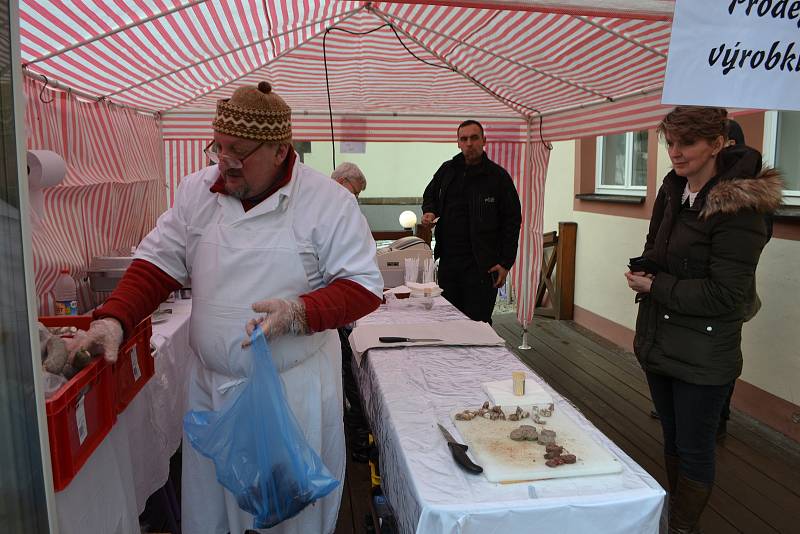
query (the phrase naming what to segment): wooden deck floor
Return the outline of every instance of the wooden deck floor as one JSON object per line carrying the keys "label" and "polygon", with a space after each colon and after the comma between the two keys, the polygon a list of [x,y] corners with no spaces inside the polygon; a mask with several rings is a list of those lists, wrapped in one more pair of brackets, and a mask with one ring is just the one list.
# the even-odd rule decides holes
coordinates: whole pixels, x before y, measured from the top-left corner
{"label": "wooden deck floor", "polygon": [[[509,347],[521,360],[584,413],[587,418],[664,486],[666,481],[662,455],[663,442],[659,422],[648,416],[652,406],[644,375],[633,355],[570,321],[538,319],[529,328],[528,342],[531,350],[519,350],[522,331],[512,313],[494,317],[494,329],[506,340]],[[734,410],[728,425],[728,436],[718,445],[716,484],[708,507],[702,518],[702,525],[706,534],[748,533],[756,534],[800,532],[800,445],[750,418]]]}
{"label": "wooden deck floor", "polygon": [[[587,418],[665,487],[666,483],[662,454],[662,437],[659,423],[649,416],[652,406],[644,375],[633,355],[571,322],[537,319],[529,329],[528,342],[532,349],[524,351],[517,349],[521,342],[521,328],[512,314],[494,316],[494,329],[507,341],[507,345],[521,360],[584,413]],[[702,525],[706,534],[744,533],[749,534],[800,533],[800,445],[735,410],[728,425],[728,436],[719,445],[717,451],[717,481],[710,503],[703,516]],[[364,518],[369,512],[369,470],[366,465],[349,462],[343,499],[336,534],[361,534],[366,532]]]}
{"label": "wooden deck floor", "polygon": [[370,504],[371,494],[370,472],[367,464],[353,462],[349,457],[349,450],[348,456],[344,489],[335,534],[366,534],[367,517],[372,520]]}

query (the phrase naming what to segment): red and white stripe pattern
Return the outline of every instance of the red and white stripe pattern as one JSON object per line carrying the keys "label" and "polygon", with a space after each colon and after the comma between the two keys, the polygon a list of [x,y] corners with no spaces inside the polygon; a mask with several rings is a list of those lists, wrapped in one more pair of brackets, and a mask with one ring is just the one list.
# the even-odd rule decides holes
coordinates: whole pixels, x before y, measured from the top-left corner
{"label": "red and white stripe pattern", "polygon": [[522,207],[522,224],[516,262],[510,274],[512,284],[517,296],[517,317],[521,324],[529,323],[533,316],[541,263],[545,181],[550,151],[541,143],[487,143],[486,150],[489,157],[508,171],[515,183]]}
{"label": "red and white stripe pattern", "polygon": [[88,307],[93,301],[85,280],[86,270],[92,257],[116,251],[126,251],[138,243],[154,225],[157,218],[165,208],[164,155],[159,126],[154,118],[111,106],[106,103],[85,103],[64,92],[50,91],[37,82],[26,80],[25,87],[28,148],[51,150],[60,154],[67,163],[67,173],[62,185],[44,189],[44,213],[42,218],[34,217],[32,237],[36,288],[42,314],[53,314],[51,290],[61,268],[68,268],[74,279],[79,282],[81,303]]}
{"label": "red and white stripe pattern", "polygon": [[[567,111],[544,117],[542,122],[543,138],[547,141],[565,140],[588,136],[607,135],[651,128],[655,126],[673,107],[661,105],[661,91],[657,90],[651,94],[628,97],[617,102],[600,104]],[[535,140],[539,140],[539,130],[538,119],[535,119],[533,136]]]}
{"label": "red and white stripe pattern", "polygon": [[[362,33],[392,22],[407,47],[420,58],[437,66],[425,65],[406,52],[388,27],[360,37],[335,30],[326,36],[333,110],[342,116],[381,111],[399,114],[449,114],[461,116],[530,116],[599,101],[609,102],[662,84],[670,27],[671,0],[649,0],[639,9],[634,2],[619,0],[595,8],[586,1],[448,1],[445,6],[414,3],[305,0],[258,0],[133,3],[126,0],[85,0],[55,4],[25,0],[20,4],[22,57],[30,72],[46,76],[79,91],[135,107],[157,111],[212,110],[217,99],[228,97],[236,85],[269,79],[296,113],[322,113],[327,109],[322,38],[329,26]],[[495,97],[478,85],[483,85],[501,97]]]}
{"label": "red and white stripe pattern", "polygon": [[165,149],[167,201],[169,207],[173,206],[177,189],[182,178],[203,168],[209,164],[203,150],[211,141],[210,127],[205,133],[205,138],[195,139],[165,139],[164,144]]}
{"label": "red and white stripe pattern", "polygon": [[[470,115],[450,116],[402,116],[382,115],[378,116],[360,115],[334,115],[334,135],[336,140],[361,141],[378,141],[455,142],[455,128],[466,117],[478,120],[483,124],[490,140],[501,142],[525,142],[527,125],[525,121],[519,117],[504,119]],[[164,140],[211,139],[211,125],[214,115],[213,110],[204,112],[178,112],[165,114],[161,117]],[[328,114],[304,114],[293,111],[292,122],[293,139],[300,141],[331,141],[331,132]]]}
{"label": "red and white stripe pattern", "polygon": [[[673,0],[616,0],[602,3],[590,0],[439,0],[400,2],[373,2],[309,0],[159,0],[155,2],[131,2],[127,0],[78,0],[74,2],[20,1],[21,55],[29,73],[45,76],[81,93],[105,99],[92,107],[72,98],[45,90],[45,98],[57,96],[48,113],[29,118],[34,147],[60,149],[69,163],[66,186],[102,185],[94,194],[101,195],[109,182],[153,182],[173,193],[179,177],[204,165],[201,149],[210,137],[209,124],[217,99],[229,97],[235,87],[268,79],[294,110],[293,123],[296,140],[329,140],[322,39],[329,26],[363,33],[390,21],[413,54],[433,65],[422,64],[405,50],[388,27],[360,37],[333,30],[326,38],[331,99],[337,140],[392,141],[452,141],[452,124],[465,117],[482,119],[499,158],[521,172],[512,172],[523,201],[524,213],[520,257],[513,279],[532,281],[519,311],[521,320],[531,318],[541,249],[541,211],[548,154],[539,141],[551,141],[652,127],[667,110],[659,103],[669,37]],[[111,102],[164,113],[164,146],[155,120],[110,107]],[[541,135],[537,118],[529,141],[524,121],[544,113]],[[61,251],[67,260],[80,247],[71,235],[71,252]],[[74,217],[77,203],[61,198],[58,205],[71,206]],[[29,110],[45,105],[30,97]],[[156,193],[147,188],[148,202],[156,202]],[[114,204],[107,196],[102,206]]]}
{"label": "red and white stripe pattern", "polygon": [[[132,2],[128,0],[82,0],[71,2],[41,2],[29,0],[20,3],[20,30],[22,58],[32,72],[45,75],[79,91],[100,96],[107,96],[116,102],[152,110],[163,110],[182,102],[190,101],[212,89],[230,82],[272,60],[288,46],[292,47],[311,38],[325,23],[335,23],[342,14],[359,6],[361,2],[339,2],[236,0]],[[42,61],[36,61],[54,53],[58,54]],[[264,11],[265,5],[270,7],[269,14]]]}
{"label": "red and white stripe pattern", "polygon": [[[456,127],[464,118],[446,117],[341,116],[334,119],[334,129],[336,140],[380,142],[414,141],[421,142],[454,142]],[[201,169],[208,164],[203,153],[212,136],[213,112],[197,112],[193,113],[172,113],[164,115],[162,129],[164,136],[168,206],[172,205],[176,188],[182,177]],[[527,134],[527,124],[520,119],[497,119],[477,117],[482,123],[490,142],[514,145],[523,144]],[[330,141],[331,135],[328,116],[313,116],[299,115],[292,118],[293,139],[297,141]],[[525,156],[519,154],[520,161]]]}
{"label": "red and white stripe pattern", "polygon": [[594,0],[396,0],[385,0],[384,3],[423,4],[430,4],[448,6],[486,8],[559,13],[573,15],[611,16],[622,18],[630,18],[648,20],[671,20],[674,7],[674,0],[605,0],[601,2]]}

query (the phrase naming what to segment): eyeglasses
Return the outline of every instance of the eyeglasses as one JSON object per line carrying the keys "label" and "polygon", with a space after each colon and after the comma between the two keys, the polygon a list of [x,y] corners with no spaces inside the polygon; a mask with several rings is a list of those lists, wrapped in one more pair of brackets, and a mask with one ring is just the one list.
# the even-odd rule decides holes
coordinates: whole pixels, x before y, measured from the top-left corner
{"label": "eyeglasses", "polygon": [[204,152],[211,162],[218,164],[223,158],[229,169],[241,169],[244,165],[245,160],[257,151],[266,142],[263,141],[245,155],[239,158],[230,157],[220,153],[221,148],[219,144],[213,141],[204,149]]}

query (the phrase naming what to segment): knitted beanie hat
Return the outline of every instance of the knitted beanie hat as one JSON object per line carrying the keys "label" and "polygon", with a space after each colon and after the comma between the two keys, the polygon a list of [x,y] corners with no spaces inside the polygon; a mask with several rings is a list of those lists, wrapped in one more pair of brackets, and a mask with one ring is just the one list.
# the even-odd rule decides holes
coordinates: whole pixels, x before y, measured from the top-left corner
{"label": "knitted beanie hat", "polygon": [[229,99],[222,99],[218,101],[215,119],[212,124],[215,131],[247,139],[271,142],[290,142],[292,137],[291,124],[291,109],[281,97],[272,91],[271,85],[265,81],[261,81],[257,87],[247,86],[239,87]]}

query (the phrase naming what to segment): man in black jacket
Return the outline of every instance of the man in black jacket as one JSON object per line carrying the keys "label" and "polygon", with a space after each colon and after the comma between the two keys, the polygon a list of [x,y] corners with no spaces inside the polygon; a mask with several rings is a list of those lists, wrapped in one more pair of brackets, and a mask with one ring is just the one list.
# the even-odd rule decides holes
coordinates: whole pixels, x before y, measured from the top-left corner
{"label": "man in black jacket", "polygon": [[422,223],[427,226],[435,226],[436,244],[434,254],[439,260],[438,281],[444,297],[471,319],[490,323],[498,288],[502,286],[516,258],[521,221],[521,209],[518,195],[512,180],[507,171],[489,159],[484,152],[485,136],[481,124],[473,120],[466,120],[457,129],[460,153],[440,167],[424,192]]}

